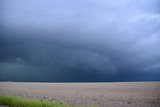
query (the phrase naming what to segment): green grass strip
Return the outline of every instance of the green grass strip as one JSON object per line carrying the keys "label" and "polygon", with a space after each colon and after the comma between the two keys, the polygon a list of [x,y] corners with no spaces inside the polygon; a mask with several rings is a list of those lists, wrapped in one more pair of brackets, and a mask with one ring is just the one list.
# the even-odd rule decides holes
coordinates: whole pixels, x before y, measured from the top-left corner
{"label": "green grass strip", "polygon": [[0,96],[0,105],[6,105],[10,107],[81,107],[77,105],[73,105],[61,103],[55,102],[51,102],[47,100],[33,99],[24,98],[16,96]]}

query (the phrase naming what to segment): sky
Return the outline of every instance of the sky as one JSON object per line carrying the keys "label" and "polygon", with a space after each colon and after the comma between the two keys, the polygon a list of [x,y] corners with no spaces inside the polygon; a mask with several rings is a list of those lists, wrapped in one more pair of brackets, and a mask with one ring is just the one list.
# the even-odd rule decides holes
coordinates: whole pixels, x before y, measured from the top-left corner
{"label": "sky", "polygon": [[160,4],[160,0],[0,0],[0,81],[20,81],[43,82],[107,82],[130,81],[160,81]]}

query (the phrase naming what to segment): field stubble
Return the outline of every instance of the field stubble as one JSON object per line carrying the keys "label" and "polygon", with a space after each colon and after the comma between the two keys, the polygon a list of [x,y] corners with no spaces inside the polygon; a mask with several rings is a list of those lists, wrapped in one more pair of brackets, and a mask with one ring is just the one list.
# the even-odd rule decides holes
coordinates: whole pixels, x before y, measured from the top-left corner
{"label": "field stubble", "polygon": [[13,95],[20,96],[28,98],[33,98],[46,99],[51,101],[55,101],[68,103],[73,104],[79,104],[85,106],[89,105],[90,104],[94,104],[98,106],[99,107],[147,107],[159,107],[160,105],[160,82],[129,82],[109,83],[36,83],[16,82],[0,82],[0,95]]}

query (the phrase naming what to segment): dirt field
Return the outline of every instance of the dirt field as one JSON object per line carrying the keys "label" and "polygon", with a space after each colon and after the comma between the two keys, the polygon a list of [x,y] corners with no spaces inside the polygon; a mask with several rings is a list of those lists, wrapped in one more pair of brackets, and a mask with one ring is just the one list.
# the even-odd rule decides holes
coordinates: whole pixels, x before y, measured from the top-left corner
{"label": "dirt field", "polygon": [[0,82],[0,95],[14,95],[21,96],[29,98],[37,98],[48,99],[52,101],[54,100],[62,102],[78,104],[85,106],[92,103],[96,104],[99,107],[159,107],[160,103],[160,82],[129,82],[109,83],[34,83],[14,82]]}

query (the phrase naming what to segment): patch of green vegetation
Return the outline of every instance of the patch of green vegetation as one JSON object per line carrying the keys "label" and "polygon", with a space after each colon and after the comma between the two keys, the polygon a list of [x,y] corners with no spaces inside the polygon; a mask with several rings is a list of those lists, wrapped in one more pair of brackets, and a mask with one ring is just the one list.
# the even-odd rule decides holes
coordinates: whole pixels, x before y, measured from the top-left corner
{"label": "patch of green vegetation", "polygon": [[72,105],[61,103],[55,102],[51,102],[46,100],[36,99],[29,99],[16,96],[0,96],[0,105],[6,105],[12,107],[81,107],[77,105]]}
{"label": "patch of green vegetation", "polygon": [[[32,99],[24,98],[17,96],[0,96],[0,105],[3,105],[11,107],[83,107],[79,105],[67,104],[59,102],[51,102],[47,100],[37,99]],[[96,105],[94,104],[90,104],[89,107],[96,107]]]}

